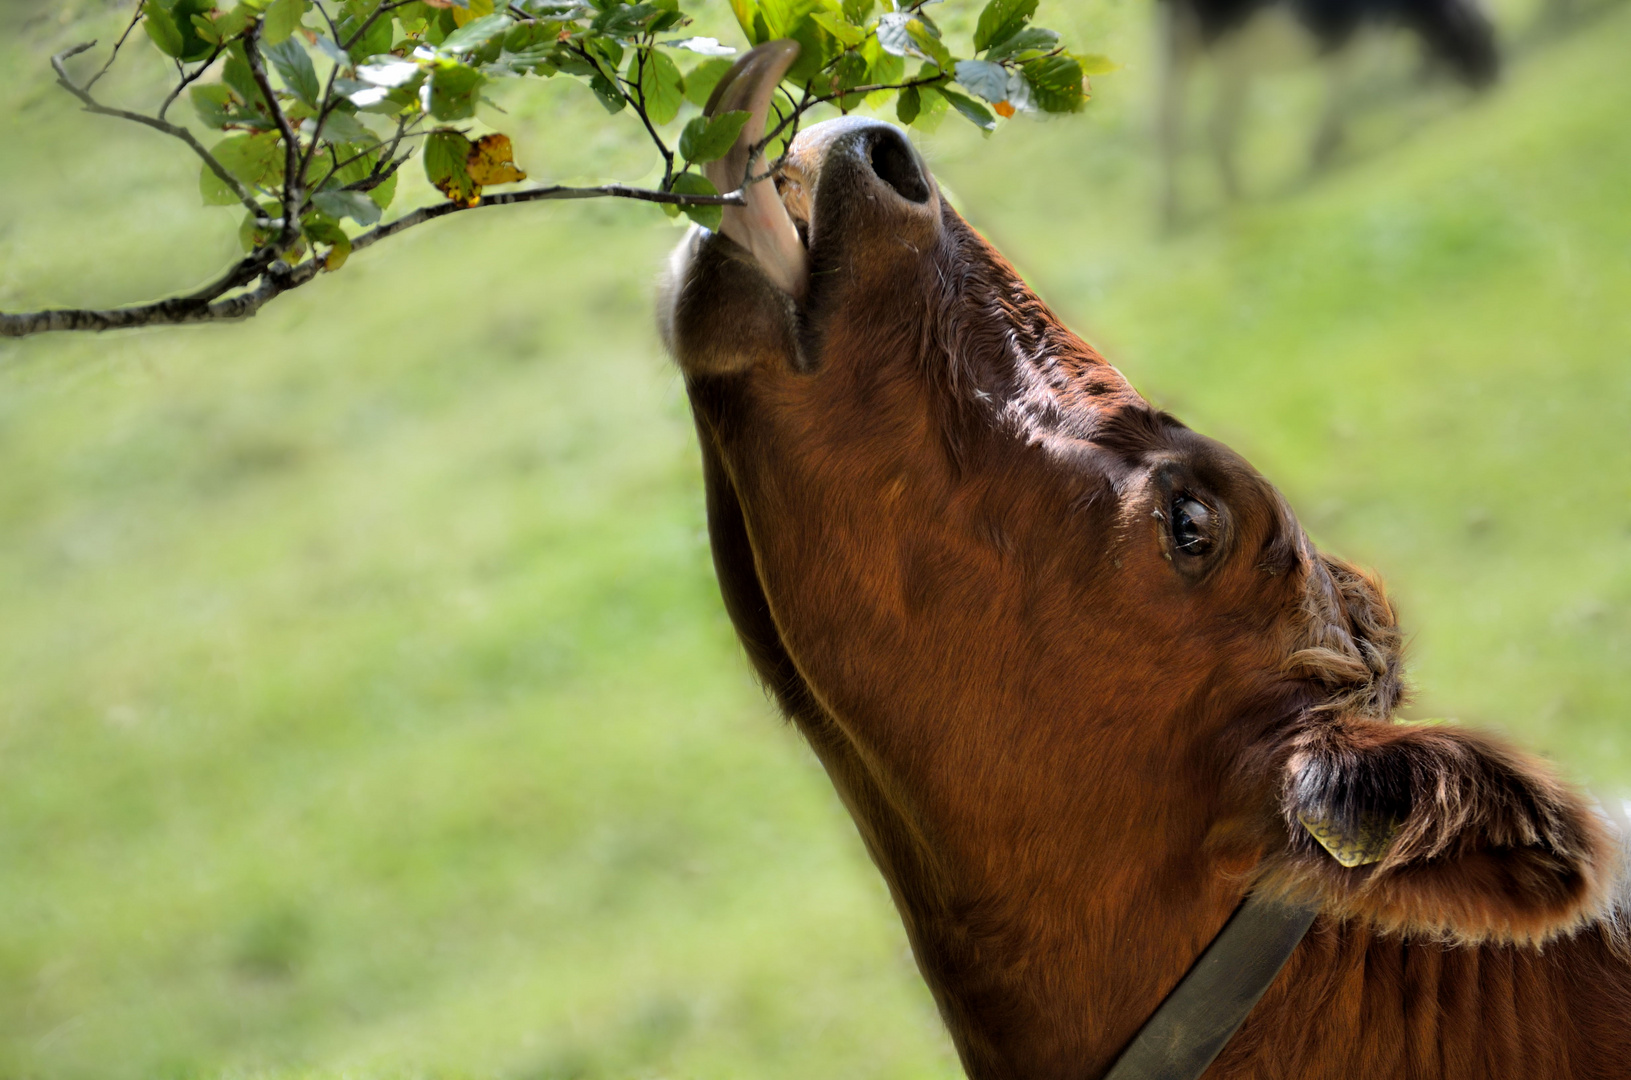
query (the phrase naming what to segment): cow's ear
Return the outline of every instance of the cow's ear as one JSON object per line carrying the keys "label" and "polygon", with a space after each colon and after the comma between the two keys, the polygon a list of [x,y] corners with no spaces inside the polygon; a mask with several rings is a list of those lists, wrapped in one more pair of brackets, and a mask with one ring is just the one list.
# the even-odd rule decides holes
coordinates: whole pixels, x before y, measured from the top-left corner
{"label": "cow's ear", "polygon": [[1424,934],[1465,942],[1492,940],[1538,942],[1573,929],[1598,912],[1616,872],[1617,852],[1598,815],[1543,764],[1489,737],[1447,725],[1402,724],[1348,716],[1309,717],[1292,738],[1282,774],[1281,812],[1290,837],[1286,852],[1271,862],[1265,885],[1319,905],[1337,915],[1366,920],[1385,932]]}

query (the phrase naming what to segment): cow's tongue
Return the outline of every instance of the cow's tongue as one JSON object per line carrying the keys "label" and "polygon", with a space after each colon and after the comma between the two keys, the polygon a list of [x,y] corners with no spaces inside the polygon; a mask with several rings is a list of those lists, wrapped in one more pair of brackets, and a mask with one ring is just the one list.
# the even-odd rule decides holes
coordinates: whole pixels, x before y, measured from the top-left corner
{"label": "cow's tongue", "polygon": [[[788,39],[763,43],[745,54],[722,78],[704,110],[709,117],[728,111],[747,110],[752,114],[729,154],[703,167],[708,178],[722,193],[736,190],[748,174],[751,146],[763,135],[773,93],[798,54],[799,44]],[[721,232],[748,250],[772,282],[795,298],[804,298],[808,274],[808,255],[771,179],[748,186],[745,207],[725,206]],[[765,168],[761,154],[750,162],[754,175]]]}

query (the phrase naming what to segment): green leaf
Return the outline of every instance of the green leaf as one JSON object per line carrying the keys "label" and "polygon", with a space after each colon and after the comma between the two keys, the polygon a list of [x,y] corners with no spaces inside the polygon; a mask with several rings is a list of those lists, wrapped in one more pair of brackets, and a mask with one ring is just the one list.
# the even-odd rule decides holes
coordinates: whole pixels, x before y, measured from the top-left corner
{"label": "green leaf", "polygon": [[341,108],[334,108],[324,117],[319,137],[322,141],[338,143],[365,144],[375,140],[375,134],[357,120],[356,115]]}
{"label": "green leaf", "polygon": [[1119,70],[1122,66],[1106,56],[1097,54],[1073,54],[1073,58],[1079,63],[1085,76],[1092,76],[1106,74]]}
{"label": "green leaf", "polygon": [[703,164],[724,157],[736,142],[751,114],[743,110],[723,112],[711,118],[697,117],[688,122],[679,139],[679,151],[685,159],[696,164]]}
{"label": "green leaf", "polygon": [[651,0],[660,10],[660,14],[649,22],[646,27],[646,32],[655,34],[690,22],[690,17],[680,11],[679,0]]}
{"label": "green leaf", "polygon": [[699,107],[705,107],[708,100],[719,81],[732,65],[733,61],[720,58],[706,60],[700,63],[684,76],[685,92],[686,99]]}
{"label": "green leaf", "polygon": [[993,103],[1007,100],[1008,71],[1002,65],[982,60],[961,60],[955,64],[956,81],[979,97]]}
{"label": "green leaf", "polygon": [[731,9],[738,23],[751,44],[756,45],[771,39],[769,28],[760,12],[756,0],[730,0]]}
{"label": "green leaf", "polygon": [[[241,245],[247,253],[270,242],[274,235],[274,230],[261,228],[258,224],[254,215],[246,213],[243,221],[240,226],[239,237]],[[259,203],[263,215],[269,220],[276,220],[282,213],[281,206],[264,203]]]}
{"label": "green leaf", "polygon": [[455,131],[434,131],[427,137],[422,152],[423,165],[428,179],[452,201],[472,206],[479,201],[480,187],[469,176],[467,162],[472,145],[465,136]]}
{"label": "green leaf", "polygon": [[950,73],[954,70],[954,61],[948,49],[931,30],[931,26],[924,19],[915,18],[908,21],[906,25],[907,34],[918,52],[931,60],[943,71]]}
{"label": "green leaf", "polygon": [[213,20],[215,33],[223,40],[234,38],[243,31],[259,12],[250,4],[241,3],[229,12],[216,16]]}
{"label": "green leaf", "polygon": [[266,104],[265,97],[255,80],[244,54],[244,45],[240,42],[235,42],[230,48],[222,70],[222,81],[235,91],[239,98],[247,103],[252,108],[270,117]]}
{"label": "green leaf", "polygon": [[[393,44],[394,36],[393,20],[391,14],[385,14],[370,23],[366,32],[349,48],[349,55],[354,62],[359,62],[373,56],[388,52]],[[350,39],[367,19],[368,13],[364,8],[354,16],[341,20],[339,24],[340,35],[339,40],[343,42]]]}
{"label": "green leaf", "polygon": [[326,214],[336,219],[350,217],[362,226],[370,226],[380,219],[382,208],[365,194],[357,191],[334,190],[319,192],[312,196],[312,203]]}
{"label": "green leaf", "polygon": [[222,43],[222,37],[214,20],[206,15],[192,15],[190,21],[198,37],[209,43],[212,48]]}
{"label": "green leaf", "polygon": [[309,54],[298,40],[290,37],[277,44],[268,46],[263,51],[275,67],[287,88],[304,104],[316,109],[321,92],[319,81]]}
{"label": "green leaf", "polygon": [[275,0],[267,9],[262,24],[262,42],[267,45],[275,45],[287,40],[300,25],[304,12],[304,0]]}
{"label": "green leaf", "polygon": [[[347,163],[330,176],[323,177],[320,183],[322,189],[351,186],[368,178],[379,160],[378,149],[364,152],[363,145],[340,145],[335,148],[339,158]],[[392,173],[366,193],[382,209],[388,207],[393,199],[396,189],[396,172]],[[346,160],[361,153],[355,160]]]}
{"label": "green leaf", "polygon": [[206,27],[213,26],[207,14],[213,9],[215,0],[166,0],[166,5],[182,40],[180,59],[187,62],[202,60],[210,55],[216,45],[200,31],[196,20],[202,20]]}
{"label": "green leaf", "polygon": [[942,86],[935,91],[943,96],[953,109],[983,130],[989,132],[996,127],[995,117],[989,109],[979,102]]}
{"label": "green leaf", "polygon": [[[787,29],[776,36],[789,38],[799,44],[800,52],[784,77],[795,83],[807,83],[817,78],[832,60],[843,51],[843,46],[815,20],[814,13],[795,9],[790,3],[784,17],[788,19]],[[768,11],[770,0],[761,0]]]}
{"label": "green leaf", "polygon": [[[257,186],[270,187],[279,182],[283,173],[284,155],[279,134],[275,132],[231,135],[215,145],[210,152],[224,168],[253,190]],[[239,202],[238,195],[207,166],[202,166],[200,192],[205,205],[233,205]]]}
{"label": "green leaf", "polygon": [[[674,178],[670,190],[678,194],[693,195],[719,195],[718,189],[708,180],[699,174],[687,172]],[[715,231],[719,229],[722,222],[723,205],[703,205],[701,206],[684,206],[680,208],[693,222]]]}
{"label": "green leaf", "polygon": [[185,44],[182,34],[168,10],[157,0],[145,0],[142,6],[144,28],[155,45],[168,56],[181,57]]}
{"label": "green leaf", "polygon": [[325,269],[331,271],[339,269],[350,255],[353,246],[350,238],[333,217],[321,212],[309,212],[301,219],[302,231],[308,242],[329,244],[331,249],[323,261]]}
{"label": "green leaf", "polygon": [[506,32],[512,24],[509,15],[491,14],[471,21],[448,36],[439,47],[445,54],[465,53],[480,49],[494,38]]}
{"label": "green leaf", "polygon": [[348,54],[341,49],[336,41],[325,35],[318,34],[312,44],[318,51],[341,69],[352,67],[352,61]]}
{"label": "green leaf", "polygon": [[866,34],[860,27],[852,25],[835,15],[825,12],[815,12],[810,16],[813,21],[846,48],[855,48],[865,40]]}
{"label": "green leaf", "polygon": [[1036,27],[1026,27],[987,51],[986,59],[992,61],[1000,61],[1032,51],[1048,52],[1058,45],[1059,35],[1054,31]]}
{"label": "green leaf", "polygon": [[229,87],[219,84],[195,85],[189,91],[190,99],[202,122],[209,127],[219,130],[234,122],[237,100]]}
{"label": "green leaf", "polygon": [[660,126],[668,123],[675,118],[683,101],[684,80],[677,67],[666,54],[653,49],[645,52],[640,73],[639,85],[646,112],[653,124]]}
{"label": "green leaf", "polygon": [[883,51],[896,56],[904,56],[912,42],[906,28],[912,17],[906,12],[891,11],[880,15],[875,32],[875,37]]}
{"label": "green leaf", "polygon": [[614,37],[632,38],[645,31],[650,23],[654,23],[659,15],[666,13],[654,3],[640,3],[631,5],[614,4],[607,7],[590,23],[593,30]]}
{"label": "green leaf", "polygon": [[1083,83],[1084,76],[1081,64],[1073,57],[1066,55],[1054,55],[1027,62],[1021,69],[1032,90],[1032,102],[1043,111],[1053,113],[1078,112],[1087,101]]}
{"label": "green leaf", "polygon": [[1036,11],[1038,0],[990,0],[979,16],[973,40],[974,48],[977,52],[1002,43],[1022,29]]}
{"label": "green leaf", "polygon": [[624,50],[621,44],[611,37],[604,35],[593,35],[584,37],[582,44],[585,50],[598,59],[600,66],[597,70],[609,76],[619,70],[624,56]]}
{"label": "green leaf", "polygon": [[397,173],[393,173],[368,192],[369,197],[383,210],[390,206],[397,189]]}
{"label": "green leaf", "polygon": [[[867,41],[860,52],[870,64],[865,82],[882,85],[896,84],[904,80],[906,62],[904,56],[897,56],[884,50],[874,36]],[[886,103],[893,91],[879,91],[868,98],[875,107]]]}
{"label": "green leaf", "polygon": [[608,113],[615,114],[621,111],[627,103],[620,89],[603,75],[597,73],[591,77],[589,85],[597,98]]}
{"label": "green leaf", "polygon": [[[846,51],[838,59],[832,70],[830,82],[834,92],[851,90],[868,82],[868,63],[859,51]],[[859,106],[864,102],[866,95],[849,93],[842,93],[835,103],[841,110],[846,112]]]}
{"label": "green leaf", "polygon": [[946,97],[934,87],[924,86],[917,88],[921,102],[919,112],[912,122],[912,128],[931,133],[937,129],[950,107]]}
{"label": "green leaf", "polygon": [[852,24],[859,25],[864,24],[874,5],[876,0],[842,0],[841,10],[845,19]]}
{"label": "green leaf", "polygon": [[896,104],[896,115],[901,124],[910,126],[921,112],[921,97],[917,87],[907,87],[899,92]]}
{"label": "green leaf", "polygon": [[452,61],[440,61],[433,67],[430,78],[430,112],[436,119],[446,121],[473,117],[485,78],[479,70]]}

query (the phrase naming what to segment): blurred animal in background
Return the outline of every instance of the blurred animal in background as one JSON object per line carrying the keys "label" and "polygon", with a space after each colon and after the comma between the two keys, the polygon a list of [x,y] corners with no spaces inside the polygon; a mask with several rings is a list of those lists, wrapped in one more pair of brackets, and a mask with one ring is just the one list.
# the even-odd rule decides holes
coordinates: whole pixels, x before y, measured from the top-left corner
{"label": "blurred animal in background", "polygon": [[1355,39],[1366,29],[1402,29],[1421,41],[1429,68],[1444,71],[1472,89],[1487,89],[1499,75],[1500,57],[1494,26],[1479,0],[1160,0],[1159,8],[1162,73],[1158,126],[1162,174],[1161,210],[1165,226],[1177,225],[1182,215],[1179,176],[1186,126],[1186,106],[1191,78],[1202,59],[1210,60],[1216,69],[1216,83],[1208,133],[1211,151],[1225,196],[1234,200],[1241,191],[1235,151],[1251,75],[1256,64],[1247,33],[1275,15],[1294,24],[1314,46],[1327,72],[1327,101],[1309,155],[1315,169],[1326,165],[1343,142],[1348,112],[1357,97],[1351,83]]}

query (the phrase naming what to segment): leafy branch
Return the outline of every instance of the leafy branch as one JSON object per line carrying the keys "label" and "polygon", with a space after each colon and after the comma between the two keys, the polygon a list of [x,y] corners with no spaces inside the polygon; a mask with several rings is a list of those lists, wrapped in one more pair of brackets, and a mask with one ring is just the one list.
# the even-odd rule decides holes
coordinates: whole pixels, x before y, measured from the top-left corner
{"label": "leafy branch", "polygon": [[[784,158],[754,172],[761,153],[784,152],[812,110],[887,106],[901,123],[929,129],[953,111],[988,132],[1019,111],[1074,112],[1087,101],[1086,76],[1111,68],[1103,58],[1069,53],[1055,32],[1031,25],[1039,0],[989,0],[979,12],[968,57],[956,57],[925,8],[934,0],[896,0],[875,14],[876,0],[729,0],[749,44],[790,37],[801,49],[780,90],[786,103],[752,148],[747,171],[734,191],[720,192],[701,171],[743,138],[746,112],[682,116],[705,105],[738,50],[707,36],[668,37],[693,22],[679,0],[419,0],[240,0],[227,11],[223,0],[141,0],[103,65],[82,83],[71,76],[67,62],[95,48],[94,41],[66,49],[50,59],[59,84],[91,113],[138,124],[182,142],[201,161],[200,192],[206,205],[241,206],[243,257],[207,286],[187,295],[106,310],[71,309],[0,315],[0,336],[228,320],[251,316],[272,299],[341,267],[353,253],[429,220],[482,207],[561,199],[618,198],[648,202],[717,229],[725,206],[744,204],[744,188],[774,176]],[[609,114],[632,113],[661,159],[661,179],[654,188],[617,184],[488,190],[526,180],[507,134],[471,131],[486,88],[501,79],[557,77],[583,82]],[[107,104],[92,93],[138,25],[174,68],[175,80],[152,115]],[[395,199],[400,171],[417,153],[428,180],[447,200],[381,221]],[[221,133],[212,146],[167,116],[186,93],[202,126]]]}

